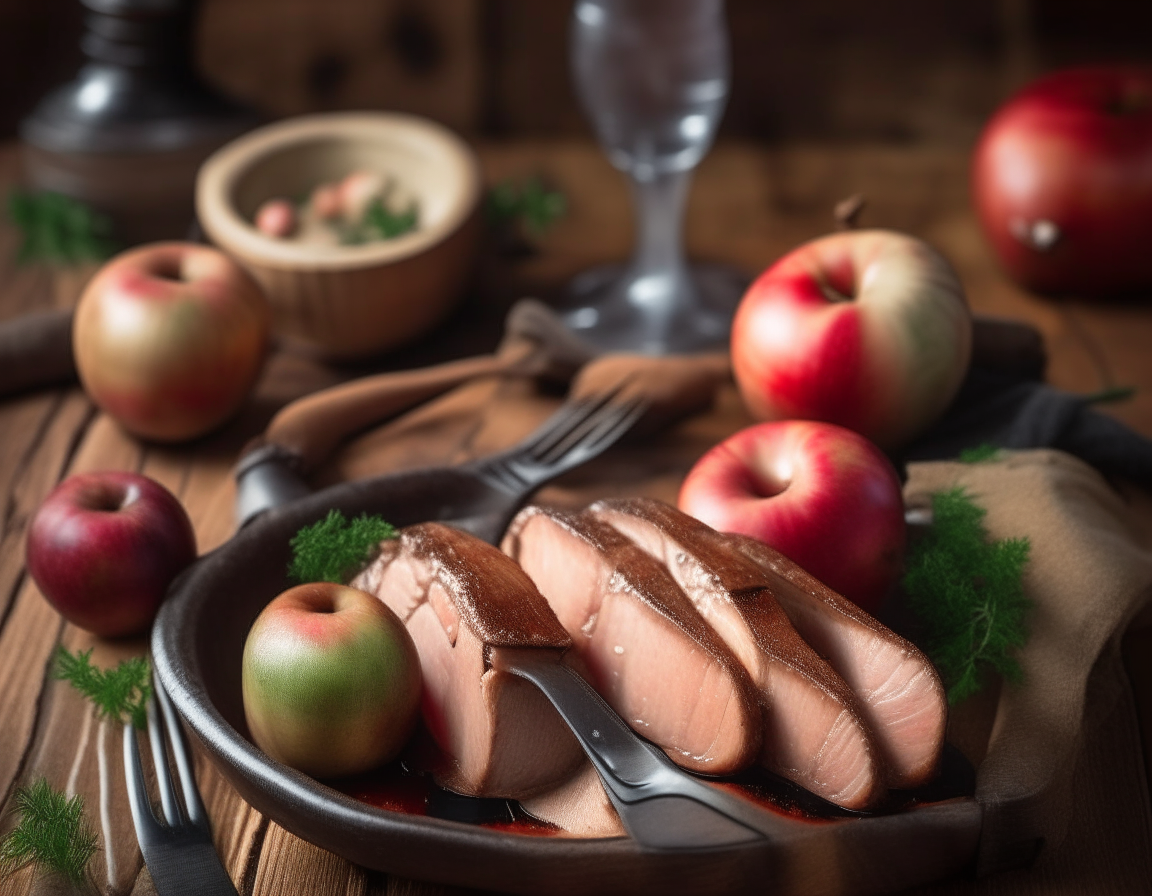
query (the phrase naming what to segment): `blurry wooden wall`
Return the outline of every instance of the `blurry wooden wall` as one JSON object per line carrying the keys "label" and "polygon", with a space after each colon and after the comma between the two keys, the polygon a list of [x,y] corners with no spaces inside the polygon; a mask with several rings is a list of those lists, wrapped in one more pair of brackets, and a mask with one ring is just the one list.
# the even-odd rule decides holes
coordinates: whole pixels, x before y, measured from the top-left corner
{"label": "blurry wooden wall", "polygon": [[[1152,60],[1152,0],[727,0],[733,51],[734,87],[722,130],[727,134],[772,141],[809,140],[969,143],[987,115],[1012,89],[1038,72],[1061,65],[1109,59]],[[201,66],[211,82],[274,117],[314,110],[369,107],[407,110],[431,116],[471,136],[551,136],[588,133],[568,80],[566,42],[571,0],[202,0],[197,47]],[[0,135],[9,135],[47,87],[67,79],[80,62],[76,44],[81,18],[78,0],[0,0]]]}

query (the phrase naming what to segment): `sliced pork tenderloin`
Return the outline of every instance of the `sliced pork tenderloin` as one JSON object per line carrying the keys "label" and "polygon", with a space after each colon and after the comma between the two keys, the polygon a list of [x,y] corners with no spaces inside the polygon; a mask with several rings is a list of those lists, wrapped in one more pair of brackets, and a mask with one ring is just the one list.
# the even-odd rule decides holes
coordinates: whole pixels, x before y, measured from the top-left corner
{"label": "sliced pork tenderloin", "polygon": [[524,798],[556,788],[574,775],[585,760],[581,747],[555,709],[536,687],[508,671],[506,665],[524,649],[560,663],[573,642],[527,575],[503,553],[475,537],[435,522],[404,528],[396,539],[383,542],[378,558],[351,583],[381,598],[405,623],[419,651],[423,678],[422,710],[425,724],[443,755],[432,769],[440,786],[468,795]]}
{"label": "sliced pork tenderloin", "polygon": [[740,659],[759,688],[764,728],[761,764],[841,807],[863,809],[875,804],[886,793],[883,759],[852,690],[830,665],[800,637],[773,596],[770,577],[755,564],[733,549],[718,532],[667,504],[651,499],[622,499],[597,502],[587,512],[625,534],[667,568],[703,615]]}
{"label": "sliced pork tenderloin", "polygon": [[800,636],[826,658],[857,695],[861,709],[872,730],[887,766],[889,786],[909,789],[929,781],[936,773],[943,746],[947,721],[947,697],[936,669],[920,650],[771,547],[748,536],[728,534],[723,539],[772,577],[772,592]]}
{"label": "sliced pork tenderloin", "polygon": [[630,726],[666,751],[673,761],[690,770],[719,775],[732,773],[754,763],[762,740],[757,696],[751,680],[723,641],[706,623],[665,568],[614,529],[588,515],[528,507],[512,521],[502,548],[526,570],[570,635],[594,687]]}
{"label": "sliced pork tenderloin", "polygon": [[593,765],[588,761],[574,776],[557,788],[542,794],[520,801],[521,807],[530,815],[540,820],[551,823],[571,834],[581,837],[611,837],[628,836],[626,831]]}

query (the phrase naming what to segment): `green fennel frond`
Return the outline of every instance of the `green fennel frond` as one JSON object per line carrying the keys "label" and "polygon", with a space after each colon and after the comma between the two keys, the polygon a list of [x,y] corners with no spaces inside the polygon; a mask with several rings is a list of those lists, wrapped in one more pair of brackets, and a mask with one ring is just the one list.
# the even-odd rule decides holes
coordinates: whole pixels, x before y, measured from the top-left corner
{"label": "green fennel frond", "polygon": [[289,578],[298,583],[321,582],[346,583],[374,558],[382,541],[397,537],[395,528],[378,516],[362,514],[349,522],[338,510],[332,510],[325,519],[301,529],[290,542],[294,555],[288,570]]}
{"label": "green fennel frond", "polygon": [[977,464],[997,459],[1001,452],[1001,450],[995,446],[988,443],[981,443],[979,445],[961,450],[958,457],[961,462],[971,464]]}
{"label": "green fennel frond", "polygon": [[98,837],[84,819],[83,799],[79,795],[69,798],[54,789],[42,777],[28,786],[17,790],[13,805],[21,817],[18,826],[0,842],[0,878],[34,862],[44,870],[59,874],[78,887],[83,886],[88,862],[97,849]]}
{"label": "green fennel frond", "polygon": [[17,255],[17,262],[24,263],[40,261],[67,265],[87,261],[102,261],[112,256],[119,248],[112,235],[113,227],[110,219],[77,200],[54,192],[32,192],[16,190],[8,196],[8,216],[22,234],[22,243]]}
{"label": "green fennel frond", "polygon": [[420,217],[418,204],[414,199],[402,210],[396,211],[391,208],[388,199],[391,189],[385,189],[385,195],[373,198],[367,206],[362,219],[346,227],[340,235],[341,243],[347,245],[358,245],[373,241],[394,239],[418,229]]}
{"label": "green fennel frond", "polygon": [[567,212],[567,199],[563,193],[547,187],[541,176],[532,176],[519,185],[510,178],[491,187],[486,198],[485,209],[489,222],[495,226],[508,227],[521,224],[527,232],[536,237],[542,236],[549,228]]}
{"label": "green fennel frond", "polygon": [[91,701],[100,717],[133,724],[138,730],[147,726],[146,708],[151,692],[151,671],[146,657],[136,657],[123,661],[113,669],[103,670],[91,664],[91,649],[73,654],[61,645],[56,654],[53,670],[54,677],[68,682]]}
{"label": "green fennel frond", "polygon": [[990,670],[1015,683],[1023,676],[1014,652],[1027,641],[1026,617],[1030,603],[1023,590],[1023,573],[1031,550],[1028,538],[989,541],[983,525],[984,512],[962,488],[932,495],[933,523],[926,535],[910,549],[903,585],[911,608],[925,628],[925,650],[939,669],[952,705],[980,691]]}

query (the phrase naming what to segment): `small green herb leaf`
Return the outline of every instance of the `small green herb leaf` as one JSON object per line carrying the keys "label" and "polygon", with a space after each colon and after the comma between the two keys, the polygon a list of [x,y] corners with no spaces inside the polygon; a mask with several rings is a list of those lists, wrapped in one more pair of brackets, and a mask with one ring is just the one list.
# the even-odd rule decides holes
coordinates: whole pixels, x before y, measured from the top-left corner
{"label": "small green herb leaf", "polygon": [[417,229],[419,225],[419,205],[413,200],[404,210],[397,212],[390,208],[386,200],[391,192],[390,188],[385,190],[385,195],[371,200],[366,209],[362,219],[346,226],[340,232],[340,242],[344,245],[360,245],[371,241],[394,239]]}
{"label": "small green herb leaf", "polygon": [[23,240],[16,259],[20,264],[40,261],[66,265],[87,261],[102,261],[112,256],[119,248],[112,236],[112,224],[109,218],[98,213],[83,203],[59,193],[14,191],[8,197],[8,213],[11,220],[21,232]]}
{"label": "small green herb leaf", "polygon": [[27,787],[19,789],[15,795],[14,806],[21,816],[19,824],[0,844],[0,875],[5,876],[31,863],[36,863],[44,870],[60,874],[77,887],[84,885],[87,864],[97,848],[98,837],[85,820],[82,799],[79,795],[69,798],[52,788],[42,777]]}
{"label": "small green herb leaf", "polygon": [[932,495],[933,522],[928,532],[910,551],[903,583],[909,605],[925,627],[925,650],[939,669],[953,705],[981,690],[990,669],[1017,683],[1023,674],[1013,652],[1027,641],[1026,616],[1030,603],[1023,590],[1023,572],[1030,553],[1030,542],[1025,538],[989,541],[982,522],[986,512],[961,488]]}
{"label": "small green herb leaf", "polygon": [[349,522],[338,510],[332,510],[325,519],[300,530],[290,542],[294,555],[288,571],[289,578],[299,583],[325,581],[345,584],[376,555],[381,541],[397,537],[395,528],[378,516],[363,514]]}
{"label": "small green herb leaf", "polygon": [[143,657],[131,658],[108,670],[99,669],[90,662],[92,650],[72,654],[62,645],[57,651],[53,672],[56,678],[70,683],[92,702],[99,716],[130,724],[141,730],[147,725],[146,707],[151,693],[151,674],[148,660]]}
{"label": "small green herb leaf", "polygon": [[959,460],[964,463],[975,464],[986,462],[995,459],[1000,453],[1000,449],[995,446],[988,443],[982,443],[974,447],[961,450],[959,454]]}
{"label": "small green herb leaf", "polygon": [[418,207],[414,200],[405,210],[398,212],[393,212],[386,206],[381,198],[376,198],[368,206],[365,220],[366,226],[375,230],[382,239],[393,239],[416,229],[418,225]]}
{"label": "small green herb leaf", "polygon": [[523,226],[528,233],[539,238],[567,212],[567,200],[563,193],[547,188],[541,176],[532,176],[519,185],[514,180],[505,180],[493,186],[489,191],[486,203],[486,211],[489,222],[498,227]]}

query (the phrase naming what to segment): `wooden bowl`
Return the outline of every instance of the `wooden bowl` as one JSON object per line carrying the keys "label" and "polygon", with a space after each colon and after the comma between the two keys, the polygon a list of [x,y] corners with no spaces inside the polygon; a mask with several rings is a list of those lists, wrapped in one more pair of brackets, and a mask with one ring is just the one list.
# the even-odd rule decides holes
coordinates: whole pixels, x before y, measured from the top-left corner
{"label": "wooden bowl", "polygon": [[[448,130],[423,118],[393,113],[361,112],[304,116],[269,125],[242,136],[213,154],[199,169],[196,187],[196,207],[201,226],[210,240],[242,263],[263,286],[272,305],[276,332],[320,349],[328,357],[342,359],[365,357],[400,345],[426,332],[448,314],[462,290],[478,248],[481,183],[477,160],[467,145]],[[270,237],[257,230],[252,223],[259,205],[270,198],[307,196],[318,184],[337,180],[359,168],[380,173],[419,204],[418,229],[395,238],[354,245],[318,245]]]}

